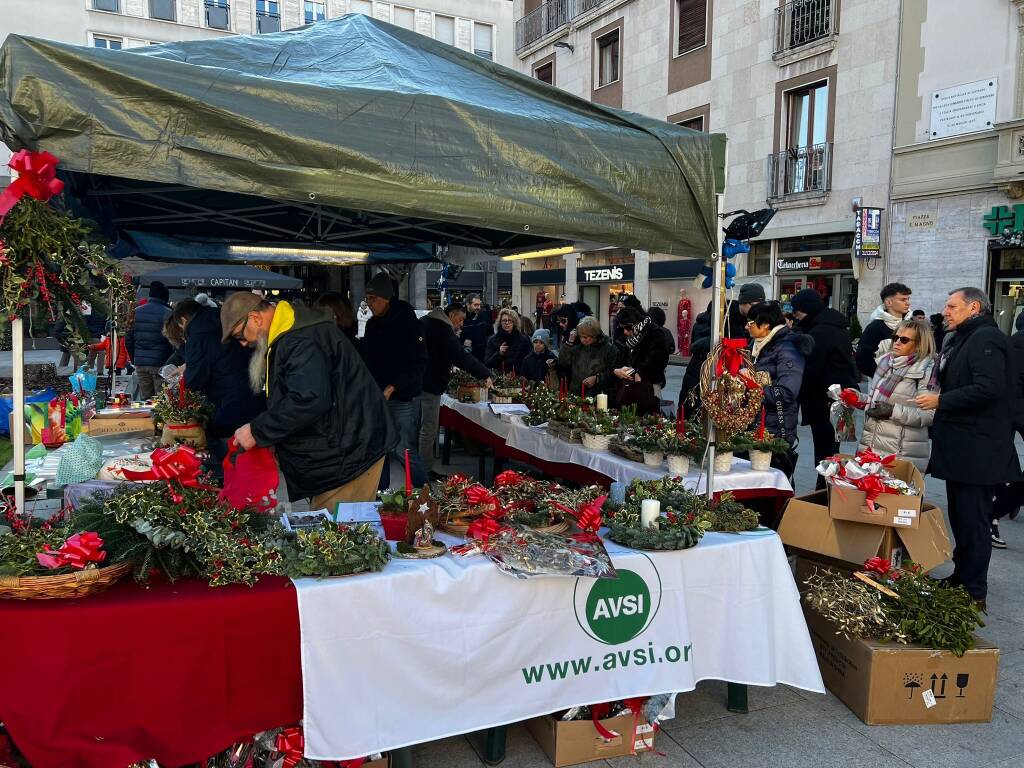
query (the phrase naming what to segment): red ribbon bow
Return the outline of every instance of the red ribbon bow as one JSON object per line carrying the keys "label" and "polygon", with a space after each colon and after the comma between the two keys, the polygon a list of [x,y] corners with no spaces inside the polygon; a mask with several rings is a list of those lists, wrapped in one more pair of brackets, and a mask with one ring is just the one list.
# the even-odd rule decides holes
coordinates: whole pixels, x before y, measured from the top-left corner
{"label": "red ribbon bow", "polygon": [[505,530],[508,527],[501,524],[492,517],[483,517],[469,524],[467,531],[467,538],[475,540],[481,543],[485,548],[490,538]]}
{"label": "red ribbon bow", "polygon": [[840,397],[841,402],[849,407],[854,408],[861,409],[865,406],[861,399],[861,394],[858,390],[851,388],[845,388],[841,390]]}
{"label": "red ribbon bow", "polygon": [[41,201],[46,201],[63,190],[64,183],[55,177],[58,158],[47,152],[34,152],[22,150],[13,155],[8,164],[10,168],[18,173],[18,177],[0,194],[0,223],[8,213],[25,195]]}
{"label": "red ribbon bow", "polygon": [[728,371],[732,376],[737,376],[743,364],[743,358],[740,351],[746,348],[747,340],[742,338],[734,339],[727,338],[722,340],[722,349],[717,362],[716,369],[716,376],[721,376],[724,371]]}
{"label": "red ribbon bow", "polygon": [[522,484],[526,478],[521,474],[513,470],[506,470],[496,476],[494,482],[497,487],[513,487]]}
{"label": "red ribbon bow", "polygon": [[876,573],[884,577],[888,575],[892,569],[890,561],[880,557],[872,557],[865,561],[863,566],[866,571]]}
{"label": "red ribbon bow", "polygon": [[855,480],[854,485],[866,494],[866,504],[871,511],[875,511],[874,502],[877,497],[886,491],[886,487],[881,479],[878,475],[868,475],[868,476]]}
{"label": "red ribbon bow", "polygon": [[583,532],[574,536],[577,541],[592,541],[598,538],[597,534],[603,523],[601,509],[608,496],[602,496],[597,499],[582,506],[575,511],[557,502],[552,502],[555,506],[574,519]]}
{"label": "red ribbon bow", "polygon": [[200,483],[198,479],[202,466],[193,447],[182,445],[170,450],[161,447],[151,453],[153,467],[148,471],[136,471],[124,469],[123,474],[126,480],[132,481],[145,480],[165,480],[172,489],[171,498],[179,504],[184,498],[174,490],[172,481],[177,481],[183,487],[217,490],[211,486]]}
{"label": "red ribbon bow", "polygon": [[896,459],[896,455],[892,454],[883,458],[869,449],[866,449],[859,452],[855,455],[855,460],[861,465],[873,463],[878,463],[884,466],[891,466]]}
{"label": "red ribbon bow", "polygon": [[304,739],[302,729],[298,727],[289,727],[282,730],[277,736],[275,742],[275,750],[284,754],[284,760],[283,764],[284,768],[293,768],[303,759]]}
{"label": "red ribbon bow", "polygon": [[463,492],[464,497],[471,506],[481,506],[485,507],[484,514],[494,515],[497,511],[498,507],[498,499],[487,489],[479,485],[473,485]]}
{"label": "red ribbon bow", "polygon": [[102,551],[103,541],[95,532],[84,532],[69,537],[56,552],[48,545],[44,546],[44,551],[36,555],[38,562],[44,567],[53,569],[68,565],[78,569],[83,569],[90,563],[99,563],[105,560],[107,553]]}

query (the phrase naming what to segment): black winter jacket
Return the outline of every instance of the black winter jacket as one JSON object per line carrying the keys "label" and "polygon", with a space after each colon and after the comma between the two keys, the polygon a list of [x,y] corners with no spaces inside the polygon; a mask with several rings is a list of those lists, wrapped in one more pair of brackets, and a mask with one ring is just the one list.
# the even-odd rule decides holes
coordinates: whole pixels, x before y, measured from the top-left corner
{"label": "black winter jacket", "polygon": [[471,343],[471,352],[480,362],[484,361],[486,345],[488,340],[494,332],[494,326],[489,314],[481,310],[477,315],[466,318],[460,336],[460,341],[465,343],[468,339]]}
{"label": "black winter jacket", "polygon": [[1014,368],[1014,428],[1024,434],[1024,330],[1019,330],[1010,337],[1009,344],[1010,357]]}
{"label": "black winter jacket", "polygon": [[[268,354],[268,409],[253,419],[251,429],[258,445],[274,447],[291,498],[311,497],[352,481],[398,445],[398,434],[381,392],[357,352],[331,318],[302,307],[280,302],[274,320]],[[294,313],[294,322],[287,321],[289,313]]]}
{"label": "black winter jacket", "polygon": [[[621,364],[635,369],[642,381],[664,387],[666,383],[665,373],[669,356],[662,331],[648,316],[637,327],[645,326],[641,331],[639,340],[631,349],[624,343],[620,348],[620,356]],[[607,374],[615,380],[614,373]]]}
{"label": "black winter jacket", "polygon": [[545,350],[541,355],[531,350],[529,354],[523,359],[520,365],[519,373],[528,380],[532,382],[543,382],[547,375],[548,371],[553,369],[547,365],[547,360],[557,360],[556,356],[549,350],[545,348]]}
{"label": "black winter jacket", "polygon": [[203,393],[214,406],[214,413],[207,427],[213,437],[229,437],[239,427],[249,422],[266,408],[266,399],[263,393],[253,394],[249,383],[248,372],[252,351],[235,342],[222,345],[219,309],[203,306],[186,327],[186,342],[181,348],[185,371],[185,383],[188,388]]}
{"label": "black winter jacket", "polygon": [[[810,336],[794,332],[784,326],[760,351],[755,363],[755,371],[767,373],[770,377],[770,386],[765,386],[764,399],[766,430],[776,437],[784,437],[792,448],[797,440],[799,399],[803,378],[806,358],[812,354],[814,343]],[[751,426],[755,429],[759,423],[759,416]],[[779,412],[783,417],[780,428]]]}
{"label": "black winter jacket", "polygon": [[843,388],[856,388],[860,379],[853,357],[847,318],[836,310],[826,307],[814,316],[808,315],[799,322],[799,330],[809,335],[814,341],[813,351],[806,360],[803,380],[800,392],[800,402],[803,425],[818,423],[828,419],[830,402],[827,395],[828,387],[837,383]]}
{"label": "black winter jacket", "polygon": [[422,328],[411,305],[402,300],[392,299],[387,313],[380,317],[374,316],[367,321],[360,351],[370,372],[382,391],[390,385],[396,388],[390,399],[400,401],[409,401],[421,394],[427,362],[427,352],[422,333]]}
{"label": "black winter jacket", "polygon": [[173,353],[172,346],[163,335],[163,327],[172,310],[167,303],[156,299],[149,299],[146,304],[136,309],[133,327],[126,336],[126,348],[135,366],[162,367]]}
{"label": "black winter jacket", "polygon": [[933,445],[928,472],[937,478],[973,485],[994,485],[1020,480],[1020,469],[1013,441],[1013,423],[1015,372],[1007,337],[1000,331],[991,315],[981,315],[961,324],[943,350],[940,360],[940,397],[932,428]]}
{"label": "black winter jacket", "polygon": [[856,364],[858,369],[862,374],[870,379],[874,375],[877,365],[875,358],[878,348],[883,341],[892,338],[893,333],[883,319],[875,319],[865,327],[856,349]]}
{"label": "black winter jacket", "polygon": [[482,380],[489,378],[491,374],[487,367],[466,349],[455,334],[454,327],[444,310],[434,310],[419,320],[427,350],[427,364],[423,379],[423,391],[439,396],[445,392],[450,376],[450,371],[453,365]]}
{"label": "black winter jacket", "polygon": [[[514,328],[510,334],[499,328],[497,332],[488,339],[483,363],[489,368],[500,373],[509,372],[519,373],[522,361],[531,350],[531,342],[526,336]],[[507,354],[501,355],[500,348],[503,343],[508,343]]]}

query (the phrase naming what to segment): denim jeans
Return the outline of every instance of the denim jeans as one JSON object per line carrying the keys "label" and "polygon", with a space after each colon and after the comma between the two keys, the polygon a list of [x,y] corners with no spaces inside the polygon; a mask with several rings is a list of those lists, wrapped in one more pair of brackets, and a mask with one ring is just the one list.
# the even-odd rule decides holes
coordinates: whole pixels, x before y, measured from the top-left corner
{"label": "denim jeans", "polygon": [[[391,455],[404,468],[404,451],[409,450],[412,484],[414,488],[420,488],[427,483],[427,476],[419,457],[418,449],[420,426],[420,401],[418,397],[408,401],[387,400],[387,406],[398,430],[400,439],[398,444]],[[391,488],[390,462],[385,461],[379,488],[383,490]],[[395,487],[404,487],[404,477]]]}

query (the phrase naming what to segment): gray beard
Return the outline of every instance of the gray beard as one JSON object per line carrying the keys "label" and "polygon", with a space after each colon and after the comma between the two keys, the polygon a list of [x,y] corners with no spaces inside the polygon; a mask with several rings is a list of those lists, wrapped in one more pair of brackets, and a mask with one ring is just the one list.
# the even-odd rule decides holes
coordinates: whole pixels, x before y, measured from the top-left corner
{"label": "gray beard", "polygon": [[255,343],[249,365],[249,379],[250,387],[253,393],[258,394],[262,393],[265,387],[267,371],[267,354],[269,346],[268,336],[260,335]]}

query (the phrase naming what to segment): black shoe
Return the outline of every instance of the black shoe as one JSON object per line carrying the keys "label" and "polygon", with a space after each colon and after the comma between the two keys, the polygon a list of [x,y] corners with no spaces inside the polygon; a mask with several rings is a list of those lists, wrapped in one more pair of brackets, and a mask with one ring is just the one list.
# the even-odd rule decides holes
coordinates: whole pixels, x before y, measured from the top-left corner
{"label": "black shoe", "polygon": [[998,523],[994,521],[991,526],[991,535],[992,545],[994,548],[1005,549],[1007,548],[1007,544],[1005,540],[1000,537]]}
{"label": "black shoe", "polygon": [[988,615],[987,606],[987,598],[982,598],[980,599],[975,599],[974,603],[979,612]]}
{"label": "black shoe", "polygon": [[435,471],[431,470],[428,474],[429,480],[436,482],[443,482],[448,480],[450,476],[439,473]]}

